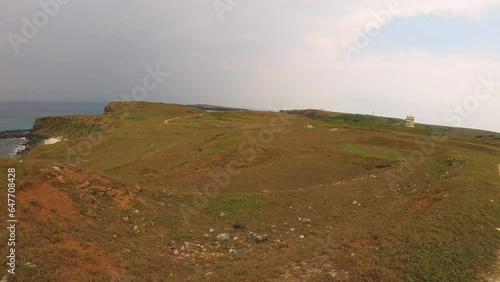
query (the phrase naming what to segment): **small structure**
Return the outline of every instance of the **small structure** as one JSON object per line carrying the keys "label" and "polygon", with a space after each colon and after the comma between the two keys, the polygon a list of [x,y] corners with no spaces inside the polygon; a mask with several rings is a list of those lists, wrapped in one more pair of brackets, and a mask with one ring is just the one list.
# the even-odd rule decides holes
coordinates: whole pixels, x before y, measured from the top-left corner
{"label": "small structure", "polygon": [[405,120],[405,127],[414,128],[415,117],[410,115],[411,116],[407,116],[407,118]]}
{"label": "small structure", "polygon": [[305,124],[304,128],[309,129],[311,129],[315,128],[314,125],[310,124],[306,125]]}

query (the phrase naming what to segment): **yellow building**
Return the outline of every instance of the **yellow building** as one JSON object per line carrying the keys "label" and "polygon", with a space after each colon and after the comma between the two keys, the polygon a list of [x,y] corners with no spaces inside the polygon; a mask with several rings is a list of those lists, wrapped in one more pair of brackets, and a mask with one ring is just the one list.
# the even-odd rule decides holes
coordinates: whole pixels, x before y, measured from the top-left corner
{"label": "yellow building", "polygon": [[407,116],[406,120],[405,121],[405,127],[408,127],[413,128],[414,126],[415,117],[413,116]]}

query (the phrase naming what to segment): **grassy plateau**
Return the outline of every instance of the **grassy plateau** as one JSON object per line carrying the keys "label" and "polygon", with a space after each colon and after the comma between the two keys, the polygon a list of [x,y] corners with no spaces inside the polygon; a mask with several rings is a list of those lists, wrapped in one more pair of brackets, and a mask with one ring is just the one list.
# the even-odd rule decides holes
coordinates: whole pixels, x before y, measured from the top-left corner
{"label": "grassy plateau", "polygon": [[[404,121],[398,119],[310,110],[275,112],[240,111],[210,112],[181,105],[138,102],[120,103],[108,104],[102,116],[42,117],[34,123],[37,133],[52,137],[63,136],[63,141],[55,144],[39,146],[19,159],[1,159],[0,174],[6,186],[7,168],[16,168],[16,214],[18,218],[16,253],[17,262],[16,275],[9,275],[9,281],[454,281],[499,281],[500,219],[500,133],[417,124],[416,128],[404,128]],[[7,240],[2,240],[3,262],[7,263]],[[233,229],[236,221],[244,222],[246,229]],[[258,240],[248,232],[254,232],[266,239]],[[229,240],[221,240],[220,233],[228,233]]]}

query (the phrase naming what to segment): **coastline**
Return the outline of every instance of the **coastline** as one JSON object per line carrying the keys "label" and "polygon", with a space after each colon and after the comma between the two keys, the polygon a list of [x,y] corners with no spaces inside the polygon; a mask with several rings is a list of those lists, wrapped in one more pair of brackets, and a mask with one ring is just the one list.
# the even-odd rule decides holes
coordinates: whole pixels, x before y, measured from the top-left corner
{"label": "coastline", "polygon": [[12,130],[0,131],[0,140],[18,139],[18,143],[16,147],[10,152],[5,155],[1,156],[2,157],[14,158],[19,157],[25,154],[35,147],[46,138],[40,135],[34,134],[32,129],[29,130]]}

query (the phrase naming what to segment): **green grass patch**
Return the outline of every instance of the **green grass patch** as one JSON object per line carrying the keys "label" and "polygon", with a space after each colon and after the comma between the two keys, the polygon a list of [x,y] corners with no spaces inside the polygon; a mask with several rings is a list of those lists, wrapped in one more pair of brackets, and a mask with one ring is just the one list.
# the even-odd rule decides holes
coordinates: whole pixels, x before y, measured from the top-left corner
{"label": "green grass patch", "polygon": [[59,117],[49,117],[37,118],[34,125],[34,129],[37,131],[52,133],[52,132],[71,136],[76,137],[87,136],[95,133],[101,131],[99,123],[97,120],[92,120],[92,117],[61,116]]}
{"label": "green grass patch", "polygon": [[182,232],[176,232],[178,233],[173,233],[168,235],[168,239],[171,241],[183,241],[192,240],[194,237],[194,233]]}
{"label": "green grass patch", "polygon": [[168,215],[163,214],[156,217],[153,220],[154,223],[160,225],[171,227],[175,227],[179,226],[180,222],[179,220],[172,217]]}
{"label": "green grass patch", "polygon": [[345,144],[342,146],[344,152],[358,157],[365,158],[369,158],[385,160],[393,161],[398,159],[402,155],[399,151],[386,147],[368,145],[354,144]]}
{"label": "green grass patch", "polygon": [[232,217],[239,216],[254,212],[270,204],[272,200],[267,197],[258,195],[238,194],[231,194],[229,195],[218,195],[214,198],[210,200],[205,210],[207,212],[215,215],[219,215],[222,211],[226,217]]}

